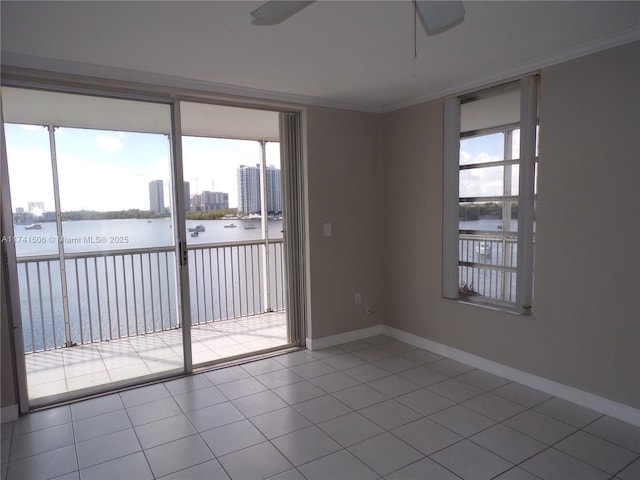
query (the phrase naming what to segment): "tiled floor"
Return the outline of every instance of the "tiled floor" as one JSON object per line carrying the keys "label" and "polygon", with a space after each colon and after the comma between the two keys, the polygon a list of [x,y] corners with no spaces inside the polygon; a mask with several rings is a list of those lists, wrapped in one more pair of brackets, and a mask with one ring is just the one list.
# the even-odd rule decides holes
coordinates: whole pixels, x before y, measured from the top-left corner
{"label": "tiled floor", "polygon": [[[178,329],[136,336],[51,351],[34,353],[25,355],[29,395],[32,400],[75,390],[79,390],[161,372],[183,369],[182,330]],[[206,324],[192,327],[192,357],[195,364],[287,344],[286,312],[275,312]]]}
{"label": "tiled floor", "polygon": [[630,480],[640,478],[640,428],[386,337],[374,337],[319,351],[301,351],[92,399],[27,415],[14,423],[2,425],[2,479],[183,479],[414,479],[603,479]]}

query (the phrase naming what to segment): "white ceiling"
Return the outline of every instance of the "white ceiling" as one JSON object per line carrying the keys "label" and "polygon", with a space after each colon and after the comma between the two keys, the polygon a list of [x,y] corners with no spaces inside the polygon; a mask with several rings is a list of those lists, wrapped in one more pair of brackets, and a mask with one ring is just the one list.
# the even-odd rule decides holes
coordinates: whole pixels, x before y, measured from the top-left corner
{"label": "white ceiling", "polygon": [[220,2],[209,1],[147,2],[17,2],[4,0],[0,3],[2,64],[46,68],[61,71],[212,90],[222,93],[247,94],[264,98],[381,112],[475,87],[598,50],[640,39],[640,2],[541,2],[487,2],[465,1],[466,19],[453,29],[436,36],[427,36],[418,24],[417,39],[417,60],[413,60],[413,8],[411,0],[383,1],[317,1],[278,26],[252,26],[250,14],[261,2],[248,1]]}

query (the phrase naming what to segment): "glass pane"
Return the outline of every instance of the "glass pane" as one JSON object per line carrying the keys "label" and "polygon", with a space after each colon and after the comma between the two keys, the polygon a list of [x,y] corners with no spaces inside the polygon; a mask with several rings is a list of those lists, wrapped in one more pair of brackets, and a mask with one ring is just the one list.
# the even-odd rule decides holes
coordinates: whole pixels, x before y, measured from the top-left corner
{"label": "glass pane", "polygon": [[483,163],[504,160],[504,133],[497,133],[460,139],[460,165],[466,165],[479,163]]}
{"label": "glass pane", "polygon": [[[170,122],[170,108],[166,105],[10,88],[3,104],[8,119],[21,118],[49,128],[6,125],[12,196],[19,222],[39,222],[31,229],[16,227],[48,238],[46,249],[37,252],[18,249],[17,265],[29,400],[32,405],[48,402],[51,396],[73,397],[88,388],[108,390],[113,382],[136,383],[143,377],[184,370],[178,317],[175,249],[172,230],[170,147],[166,127]],[[54,193],[59,195],[59,210],[55,211]],[[52,189],[57,171],[58,193]],[[56,235],[58,218],[62,236]]]}
{"label": "glass pane", "polygon": [[58,128],[55,134],[58,159],[59,185],[66,253],[154,247],[164,247],[173,245],[173,237],[171,211],[171,190],[168,136],[162,134],[110,131],[71,128]]}
{"label": "glass pane", "polygon": [[[278,132],[278,117],[276,113],[210,105],[183,103],[182,122],[188,126],[187,132],[197,131],[197,136],[183,136],[183,177],[190,190],[190,210],[186,212],[186,225],[188,231],[191,325],[194,365],[200,365],[227,357],[241,355],[287,344],[288,327],[285,308],[284,255],[282,236],[282,207],[281,176],[278,141],[261,141],[262,136],[252,136]],[[262,212],[262,177],[263,145],[266,159],[265,173],[266,213]]]}
{"label": "glass pane", "polygon": [[504,195],[504,181],[503,177],[504,167],[500,166],[494,167],[477,168],[465,170],[461,170],[459,176],[459,197],[501,196]]}
{"label": "glass pane", "polygon": [[5,124],[6,145],[14,225],[14,237],[8,240],[15,242],[17,257],[57,253],[57,235],[55,209],[48,129],[42,126],[11,124]]}
{"label": "glass pane", "polygon": [[500,231],[517,232],[517,202],[513,201],[499,202],[465,203],[460,203],[459,218],[459,230],[494,231]]}

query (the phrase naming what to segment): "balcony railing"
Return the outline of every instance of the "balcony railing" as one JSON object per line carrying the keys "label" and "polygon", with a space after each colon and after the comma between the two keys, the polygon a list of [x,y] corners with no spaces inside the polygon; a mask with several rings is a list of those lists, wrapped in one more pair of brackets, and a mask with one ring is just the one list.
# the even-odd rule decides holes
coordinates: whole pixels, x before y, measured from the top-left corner
{"label": "balcony railing", "polygon": [[500,302],[515,303],[516,287],[517,243],[516,232],[510,233],[505,232],[499,235],[477,234],[459,234],[459,284],[468,290],[469,298],[473,295]]}
{"label": "balcony railing", "polygon": [[[29,353],[162,331],[178,327],[175,255],[172,247],[65,254],[64,279],[61,274],[60,259],[57,254],[23,257],[17,259],[25,352]],[[190,279],[191,322],[195,325],[285,309],[285,272],[282,239],[269,241],[267,256],[264,240],[233,243],[209,244],[190,246],[188,250]]]}

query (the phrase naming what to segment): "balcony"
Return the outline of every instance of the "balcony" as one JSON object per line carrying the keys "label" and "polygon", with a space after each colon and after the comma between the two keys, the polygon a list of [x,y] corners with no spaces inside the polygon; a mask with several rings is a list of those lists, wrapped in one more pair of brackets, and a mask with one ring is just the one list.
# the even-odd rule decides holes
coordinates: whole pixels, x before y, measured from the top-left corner
{"label": "balcony", "polygon": [[[133,379],[138,377],[183,370],[182,328],[177,319],[178,298],[175,277],[175,254],[172,247],[65,254],[62,270],[59,255],[28,256],[17,259],[28,387],[31,400]],[[277,239],[265,244],[264,240],[195,245],[188,248],[191,319],[191,346],[193,363],[198,364],[288,344],[285,304],[283,240]]]}

